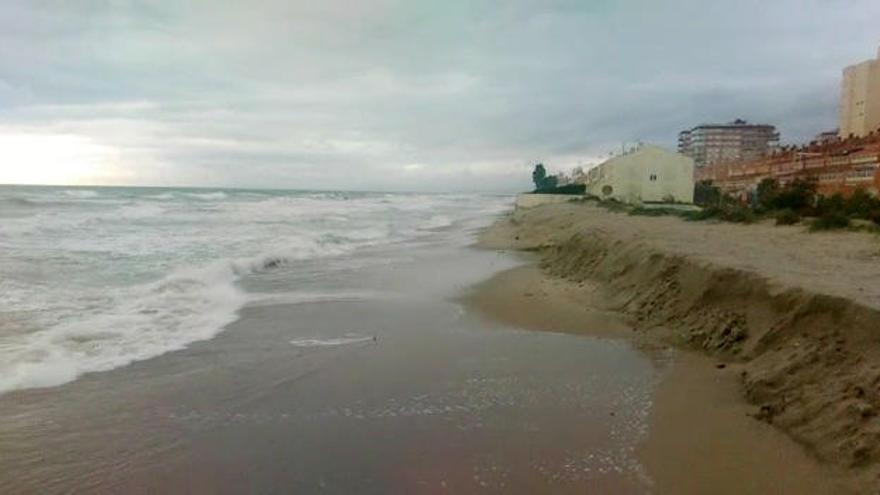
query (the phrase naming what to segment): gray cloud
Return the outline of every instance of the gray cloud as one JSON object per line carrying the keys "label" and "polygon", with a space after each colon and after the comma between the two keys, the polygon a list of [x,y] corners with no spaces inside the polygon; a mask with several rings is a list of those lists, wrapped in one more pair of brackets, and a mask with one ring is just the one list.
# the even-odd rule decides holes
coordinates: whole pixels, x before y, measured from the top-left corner
{"label": "gray cloud", "polygon": [[[48,1],[0,4],[0,132],[80,136],[113,151],[114,175],[88,177],[93,181],[175,185],[436,190],[463,189],[513,190],[528,187],[528,165],[539,159],[558,169],[594,160],[626,141],[645,140],[672,147],[678,130],[703,121],[726,121],[738,117],[778,124],[786,141],[798,142],[835,125],[838,84],[841,67],[871,57],[880,39],[875,21],[880,15],[880,4],[872,0],[786,0],[774,2],[637,1],[477,2],[340,1],[162,2],[93,0],[89,2]],[[15,159],[0,149],[0,179]]]}

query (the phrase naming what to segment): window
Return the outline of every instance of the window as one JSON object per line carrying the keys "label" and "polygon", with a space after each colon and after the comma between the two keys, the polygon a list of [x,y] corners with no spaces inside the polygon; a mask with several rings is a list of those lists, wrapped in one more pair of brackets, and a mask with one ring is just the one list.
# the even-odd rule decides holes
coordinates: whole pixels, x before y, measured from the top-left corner
{"label": "window", "polygon": [[650,174],[649,179],[651,181],[657,181],[658,177],[656,174]]}

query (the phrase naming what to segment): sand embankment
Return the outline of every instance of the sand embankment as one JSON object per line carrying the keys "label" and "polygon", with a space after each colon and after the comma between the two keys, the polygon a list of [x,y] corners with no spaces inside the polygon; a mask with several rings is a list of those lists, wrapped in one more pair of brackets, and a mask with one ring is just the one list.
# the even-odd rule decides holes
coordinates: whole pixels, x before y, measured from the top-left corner
{"label": "sand embankment", "polygon": [[693,223],[670,217],[641,217],[609,212],[590,203],[568,203],[517,211],[485,232],[480,242],[486,247],[538,251],[544,272],[581,284],[594,292],[597,282],[612,308],[626,315],[639,337],[652,336],[681,347],[701,350],[734,369],[746,400],[744,412],[785,432],[821,460],[848,471],[868,493],[880,486],[880,301],[880,240],[869,234],[845,233],[808,233],[798,227]]}

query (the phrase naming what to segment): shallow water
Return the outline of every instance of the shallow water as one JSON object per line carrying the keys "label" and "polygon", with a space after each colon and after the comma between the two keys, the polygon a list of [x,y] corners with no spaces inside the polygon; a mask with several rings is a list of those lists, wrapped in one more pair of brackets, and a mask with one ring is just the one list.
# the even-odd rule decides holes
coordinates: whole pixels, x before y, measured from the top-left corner
{"label": "shallow water", "polygon": [[633,452],[645,432],[656,371],[648,358],[622,341],[525,331],[490,322],[462,307],[455,299],[465,288],[521,261],[508,255],[468,248],[476,223],[436,229],[414,239],[360,248],[356,254],[327,263],[319,258],[301,260],[237,281],[240,291],[253,295],[225,331],[182,349],[101,373],[90,373],[59,387],[13,391],[0,398],[0,493],[89,491],[109,493],[168,492],[255,493],[301,492],[352,493],[644,493],[651,486]]}

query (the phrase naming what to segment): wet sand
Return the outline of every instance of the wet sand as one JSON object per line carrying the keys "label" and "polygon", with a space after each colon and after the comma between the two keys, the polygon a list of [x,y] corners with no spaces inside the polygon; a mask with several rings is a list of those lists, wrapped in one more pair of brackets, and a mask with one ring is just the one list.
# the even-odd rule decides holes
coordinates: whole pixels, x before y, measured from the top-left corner
{"label": "wet sand", "polygon": [[[489,319],[463,305],[458,299],[469,286],[523,262],[515,256],[454,245],[426,244],[400,252],[372,254],[382,262],[359,265],[329,275],[300,266],[294,274],[279,270],[252,285],[273,295],[244,309],[239,320],[215,338],[179,351],[104,373],[92,373],[61,387],[13,392],[0,398],[0,493],[50,493],[648,493],[651,485],[635,452],[646,431],[651,392],[658,376],[652,359],[624,341],[523,330],[521,326]],[[309,293],[336,294],[322,301],[296,302],[305,284]],[[328,345],[303,346],[315,340]]]}
{"label": "wet sand", "polygon": [[738,367],[715,360],[689,352],[675,351],[655,336],[633,331],[625,315],[614,312],[610,301],[604,299],[598,286],[588,281],[576,283],[545,275],[535,263],[506,271],[479,285],[466,299],[472,306],[499,320],[519,327],[589,336],[613,337],[630,342],[645,353],[662,370],[661,379],[653,394],[649,433],[639,448],[639,457],[652,481],[654,494],[727,494],[758,493],[829,494],[853,493],[840,473],[829,467],[821,465],[782,433],[750,416],[752,409],[744,399],[737,379]]}
{"label": "wet sand", "polygon": [[657,493],[696,494],[710,493],[723,494],[858,494],[841,472],[829,466],[821,464],[799,445],[771,426],[752,418],[753,408],[744,400],[737,376],[738,367],[717,368],[718,361],[689,352],[679,353],[656,390],[652,413],[650,434],[640,449],[640,457],[654,481]]}

